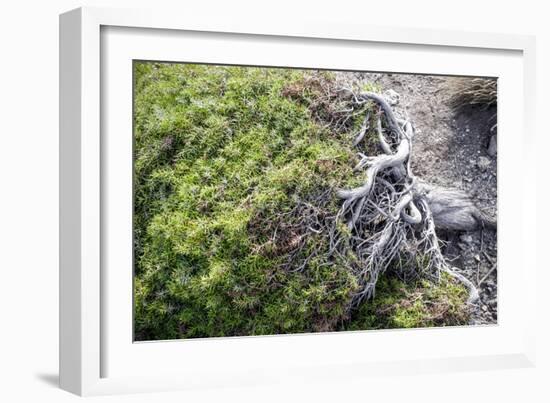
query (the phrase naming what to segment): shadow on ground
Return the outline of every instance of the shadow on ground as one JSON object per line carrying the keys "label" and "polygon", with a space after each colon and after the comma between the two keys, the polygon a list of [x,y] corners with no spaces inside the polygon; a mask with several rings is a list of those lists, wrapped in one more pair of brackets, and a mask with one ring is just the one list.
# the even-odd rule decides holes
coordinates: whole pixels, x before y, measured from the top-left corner
{"label": "shadow on ground", "polygon": [[59,387],[59,376],[58,374],[50,373],[37,373],[39,374],[35,374],[35,377],[44,383],[50,386],[55,387]]}

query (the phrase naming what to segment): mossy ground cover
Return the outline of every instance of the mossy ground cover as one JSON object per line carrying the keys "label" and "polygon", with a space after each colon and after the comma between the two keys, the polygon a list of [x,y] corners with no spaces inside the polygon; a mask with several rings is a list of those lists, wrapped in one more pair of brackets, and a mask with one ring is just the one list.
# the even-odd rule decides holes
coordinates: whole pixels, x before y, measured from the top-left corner
{"label": "mossy ground cover", "polygon": [[358,184],[365,179],[351,171],[357,154],[350,144],[360,122],[350,121],[344,130],[335,131],[318,119],[331,111],[324,102],[318,84],[335,79],[331,72],[245,67],[135,62],[134,67],[134,179],[135,333],[138,340],[254,335],[398,327],[414,327],[464,323],[462,289],[447,280],[440,287],[426,283],[406,284],[389,276],[383,280],[374,301],[368,301],[356,312],[350,312],[349,304],[359,285],[344,263],[321,252],[312,257],[312,251],[328,250],[328,234],[313,228],[301,228],[300,212],[313,211],[321,222],[340,205],[333,190]]}

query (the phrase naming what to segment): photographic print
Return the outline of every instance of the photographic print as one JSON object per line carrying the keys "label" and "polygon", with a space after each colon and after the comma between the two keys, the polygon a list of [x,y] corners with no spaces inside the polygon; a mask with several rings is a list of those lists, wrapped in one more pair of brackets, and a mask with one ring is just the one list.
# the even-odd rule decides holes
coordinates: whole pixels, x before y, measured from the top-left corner
{"label": "photographic print", "polygon": [[497,78],[316,70],[309,69],[134,61],[133,144],[134,340],[139,341],[454,326],[497,324]]}

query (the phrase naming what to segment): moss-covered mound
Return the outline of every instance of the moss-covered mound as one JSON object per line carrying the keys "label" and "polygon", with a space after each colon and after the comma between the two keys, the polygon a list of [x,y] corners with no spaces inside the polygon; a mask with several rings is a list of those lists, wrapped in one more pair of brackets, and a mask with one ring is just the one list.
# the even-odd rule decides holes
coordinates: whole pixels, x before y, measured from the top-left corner
{"label": "moss-covered mound", "polygon": [[400,280],[395,276],[389,274],[380,279],[377,285],[376,298],[362,305],[353,315],[351,321],[343,326],[347,330],[410,328],[462,325],[468,323],[469,311],[464,303],[468,293],[464,287],[456,282],[449,275],[444,275],[440,284],[434,284],[426,280],[417,280],[410,283],[406,283]]}
{"label": "moss-covered mound", "polygon": [[[350,186],[365,178],[354,177],[352,170],[356,157],[351,137],[359,122],[350,121],[340,132],[318,120],[331,112],[322,97],[321,84],[332,81],[331,74],[312,71],[180,64],[135,63],[135,154],[134,177],[135,293],[135,334],[137,340],[272,334],[388,327],[418,326],[460,323],[464,316],[460,313],[445,321],[429,320],[412,313],[403,319],[384,319],[396,312],[389,309],[381,313],[377,307],[401,289],[392,282],[378,291],[379,303],[360,310],[350,319],[349,303],[357,288],[357,281],[337,258],[328,257],[329,234],[322,230],[322,223],[333,218],[339,206],[333,189]],[[437,295],[447,298],[447,287],[437,287]],[[459,298],[453,288],[448,299]],[[424,283],[419,290],[429,289]]]}

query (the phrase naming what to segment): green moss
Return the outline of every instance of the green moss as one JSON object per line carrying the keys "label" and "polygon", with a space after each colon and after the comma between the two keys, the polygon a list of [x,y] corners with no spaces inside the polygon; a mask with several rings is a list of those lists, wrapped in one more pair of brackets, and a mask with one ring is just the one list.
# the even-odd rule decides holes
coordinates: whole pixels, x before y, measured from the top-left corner
{"label": "green moss", "polygon": [[[355,277],[335,258],[307,258],[314,250],[328,250],[328,234],[308,233],[303,250],[294,259],[304,263],[301,272],[285,266],[294,247],[307,235],[297,232],[299,215],[291,214],[297,205],[306,203],[323,192],[330,195],[326,208],[335,213],[340,205],[333,190],[359,183],[365,179],[351,172],[357,157],[350,140],[361,122],[355,121],[343,133],[332,133],[318,119],[318,114],[329,113],[327,106],[319,104],[318,80],[331,80],[331,74],[299,70],[135,62],[134,67],[135,88],[134,139],[135,335],[138,340],[270,334],[336,330],[349,323],[348,305],[358,286]],[[348,327],[373,328],[383,325],[370,318],[366,307]],[[393,326],[408,326],[421,322],[410,312],[392,319]],[[384,300],[382,290],[372,309]]]}
{"label": "green moss", "polygon": [[468,323],[469,312],[465,303],[468,296],[467,290],[448,275],[443,275],[440,284],[435,284],[425,280],[420,280],[410,283],[405,283],[393,276],[387,275],[379,279],[375,298],[368,303],[362,305],[354,314],[350,322],[345,326],[346,330],[412,328],[457,325],[464,325]]}
{"label": "green moss", "polygon": [[[284,245],[269,244],[275,226],[286,223],[284,214],[292,210],[300,200],[305,201],[313,191],[344,185],[352,175],[351,168],[355,153],[341,136],[334,135],[313,120],[307,100],[296,101],[284,95],[285,88],[302,83],[311,72],[294,70],[146,63],[135,63],[135,178],[136,334],[138,339],[222,336],[310,331],[327,328],[346,316],[345,307],[357,287],[355,279],[342,267],[326,265],[327,261],[311,261],[300,274],[279,269],[289,256]],[[308,248],[326,248],[326,238],[310,237]]]}

